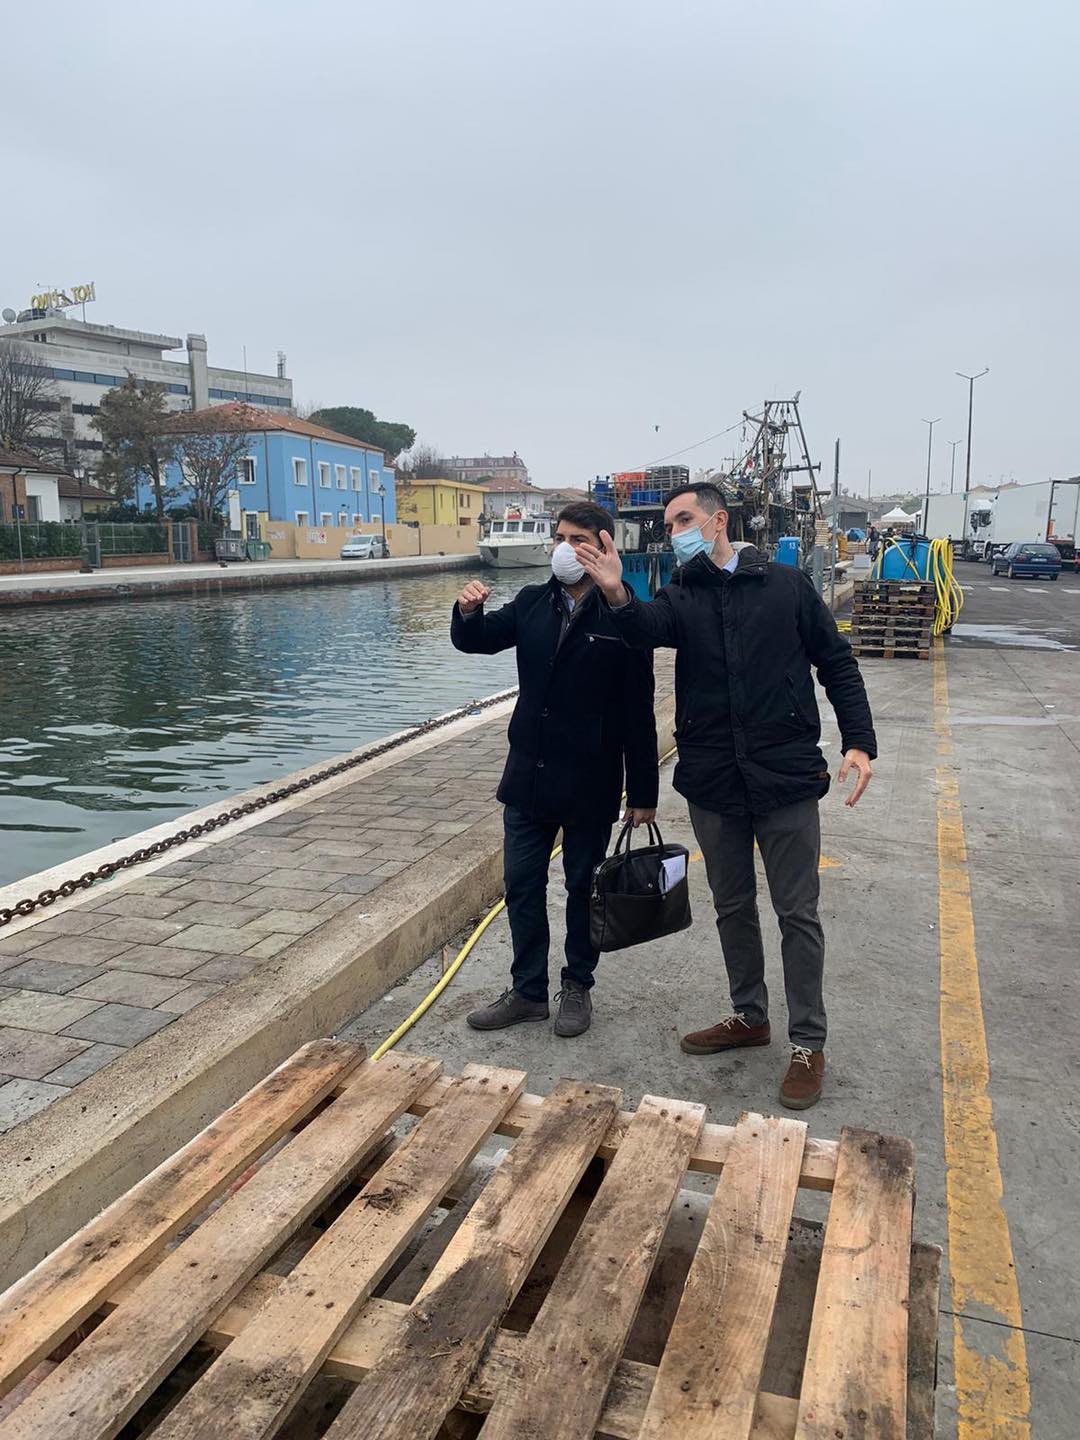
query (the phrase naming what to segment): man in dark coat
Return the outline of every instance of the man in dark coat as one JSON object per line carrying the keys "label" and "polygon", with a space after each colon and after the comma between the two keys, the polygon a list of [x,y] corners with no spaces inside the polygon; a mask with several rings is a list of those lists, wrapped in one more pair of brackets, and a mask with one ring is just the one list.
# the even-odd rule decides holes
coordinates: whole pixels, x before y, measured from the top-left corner
{"label": "man in dark coat", "polygon": [[452,644],[465,653],[491,654],[516,647],[520,692],[509,726],[510,750],[497,795],[504,806],[505,893],[513,947],[512,986],[496,1000],[466,1017],[470,1027],[486,1030],[548,1017],[548,924],[546,894],[549,860],[560,828],[567,893],[565,956],[555,1034],[574,1037],[588,1029],[591,1018],[591,990],[598,957],[589,938],[589,900],[592,870],[605,857],[613,823],[619,814],[625,768],[628,817],[637,825],[654,819],[659,785],[651,655],[628,648],[576,554],[579,545],[599,546],[601,533],[613,538],[613,522],[607,512],[587,501],[566,506],[558,518],[550,581],[524,587],[510,603],[489,614],[483,607],[491,591],[478,581],[467,584],[455,605],[451,625]]}
{"label": "man in dark coat", "polygon": [[831,781],[820,747],[820,723],[811,672],[813,664],[840,723],[843,754],[839,783],[854,769],[859,779],[846,804],[855,805],[871,779],[876,743],[870,708],[857,662],[829,610],[801,569],[766,562],[752,545],[735,551],[727,536],[727,513],[720,489],[704,484],[672,492],[664,518],[680,568],[651,603],[641,604],[623,587],[621,560],[608,536],[578,554],[602,592],[619,633],[635,648],[676,648],[676,737],[680,756],[673,784],[689,802],[691,823],[705,860],[730,987],[733,1012],[718,1023],[684,1036],[681,1047],[690,1054],[710,1054],[769,1043],[768,999],[756,898],[754,841],[761,851],[773,907],[779,919],[792,1055],[779,1097],[788,1108],[807,1108],[821,1096],[827,1023],[822,994],[824,939],[818,915],[819,805]]}

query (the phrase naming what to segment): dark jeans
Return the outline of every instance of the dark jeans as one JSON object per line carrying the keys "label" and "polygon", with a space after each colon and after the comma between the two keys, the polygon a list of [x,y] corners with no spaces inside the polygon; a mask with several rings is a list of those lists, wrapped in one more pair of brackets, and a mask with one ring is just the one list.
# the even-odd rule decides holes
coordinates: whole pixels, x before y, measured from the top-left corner
{"label": "dark jeans", "polygon": [[[504,886],[513,947],[512,980],[514,989],[529,1000],[544,1001],[548,999],[548,964],[549,930],[546,894],[550,859],[559,827],[555,824],[534,820],[527,812],[514,806],[504,806]],[[589,940],[589,900],[592,870],[605,856],[612,829],[610,823],[564,827],[562,860],[567,889],[565,963],[561,982],[571,979],[590,989],[598,957]]]}
{"label": "dark jeans", "polygon": [[717,925],[728,976],[733,1010],[744,1015],[748,1025],[758,1026],[768,1018],[768,994],[764,976],[764,958],[756,899],[755,838],[762,855],[773,909],[778,917],[791,1042],[815,1050],[825,1048],[826,1017],[823,999],[824,935],[818,916],[820,839],[818,800],[809,799],[759,815],[724,815],[690,804],[691,822],[704,859],[717,917]]}

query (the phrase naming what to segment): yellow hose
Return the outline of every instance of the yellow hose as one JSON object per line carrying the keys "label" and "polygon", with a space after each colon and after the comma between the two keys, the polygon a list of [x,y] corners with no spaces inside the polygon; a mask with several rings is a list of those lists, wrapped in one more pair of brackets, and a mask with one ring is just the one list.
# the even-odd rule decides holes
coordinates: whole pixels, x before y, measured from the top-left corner
{"label": "yellow hose", "polygon": [[964,603],[963,589],[956,580],[953,571],[953,549],[951,541],[939,538],[929,542],[928,575],[923,577],[902,544],[892,538],[882,545],[871,569],[871,579],[880,579],[886,550],[890,548],[897,550],[916,580],[930,579],[935,583],[935,615],[932,632],[936,638],[950,630],[958,618]]}
{"label": "yellow hose", "polygon": [[[378,1060],[390,1049],[394,1047],[435,1002],[447,987],[459,970],[477,942],[492,922],[505,908],[505,899],[500,899],[487,913],[471,933],[453,961],[436,984],[406,1019],[373,1052],[371,1059]],[[661,765],[674,754],[677,747],[673,747],[660,758]],[[550,858],[554,860],[563,851],[560,844],[554,849]],[[626,796],[624,791],[621,799],[625,801]]]}

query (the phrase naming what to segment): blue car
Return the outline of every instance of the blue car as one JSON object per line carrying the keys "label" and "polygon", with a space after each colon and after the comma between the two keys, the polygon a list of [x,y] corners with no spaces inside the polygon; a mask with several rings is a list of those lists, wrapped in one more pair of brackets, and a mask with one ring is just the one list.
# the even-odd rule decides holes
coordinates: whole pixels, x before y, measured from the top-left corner
{"label": "blue car", "polygon": [[992,573],[996,576],[1004,571],[1010,579],[1019,578],[1044,578],[1056,581],[1062,567],[1061,557],[1056,547],[1050,543],[1030,542],[1017,542],[1007,547],[1004,552],[994,557],[992,564]]}

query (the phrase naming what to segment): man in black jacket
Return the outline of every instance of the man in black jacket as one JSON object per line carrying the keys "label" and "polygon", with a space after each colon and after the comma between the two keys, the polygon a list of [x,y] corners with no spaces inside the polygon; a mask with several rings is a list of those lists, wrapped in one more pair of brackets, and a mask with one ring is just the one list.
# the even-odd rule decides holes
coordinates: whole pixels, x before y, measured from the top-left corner
{"label": "man in black jacket", "polygon": [[589,898],[592,869],[605,857],[613,823],[619,814],[625,764],[628,816],[637,825],[654,819],[659,785],[651,655],[628,648],[576,556],[578,547],[614,537],[612,518],[599,507],[583,501],[563,508],[558,520],[549,582],[524,587],[509,604],[489,614],[483,609],[491,591],[478,581],[467,584],[453,609],[451,643],[466,653],[492,654],[516,646],[520,691],[509,727],[510,750],[497,795],[504,806],[504,882],[513,948],[512,985],[495,1002],[468,1015],[469,1026],[485,1030],[548,1017],[548,926],[546,892],[550,856],[560,828],[567,893],[565,956],[555,1034],[574,1037],[588,1029],[591,1018],[591,989],[598,956],[589,939]]}
{"label": "man in black jacket", "polygon": [[764,561],[752,545],[736,551],[728,539],[726,503],[717,487],[704,484],[672,492],[664,518],[680,568],[651,603],[641,604],[623,587],[621,561],[609,536],[578,554],[609,605],[613,623],[631,646],[676,648],[676,737],[680,754],[673,784],[689,801],[691,822],[705,860],[730,987],[733,1012],[716,1024],[684,1036],[681,1047],[690,1054],[710,1054],[769,1043],[768,998],[756,897],[753,844],[757,840],[780,927],[792,1057],[779,1097],[788,1108],[806,1108],[821,1098],[826,1022],[822,991],[824,937],[818,916],[819,802],[829,789],[830,775],[820,748],[820,723],[811,672],[814,665],[839,722],[843,753],[839,783],[854,769],[859,779],[846,804],[855,805],[871,779],[876,746],[870,708],[857,662],[825,604],[801,570]]}

